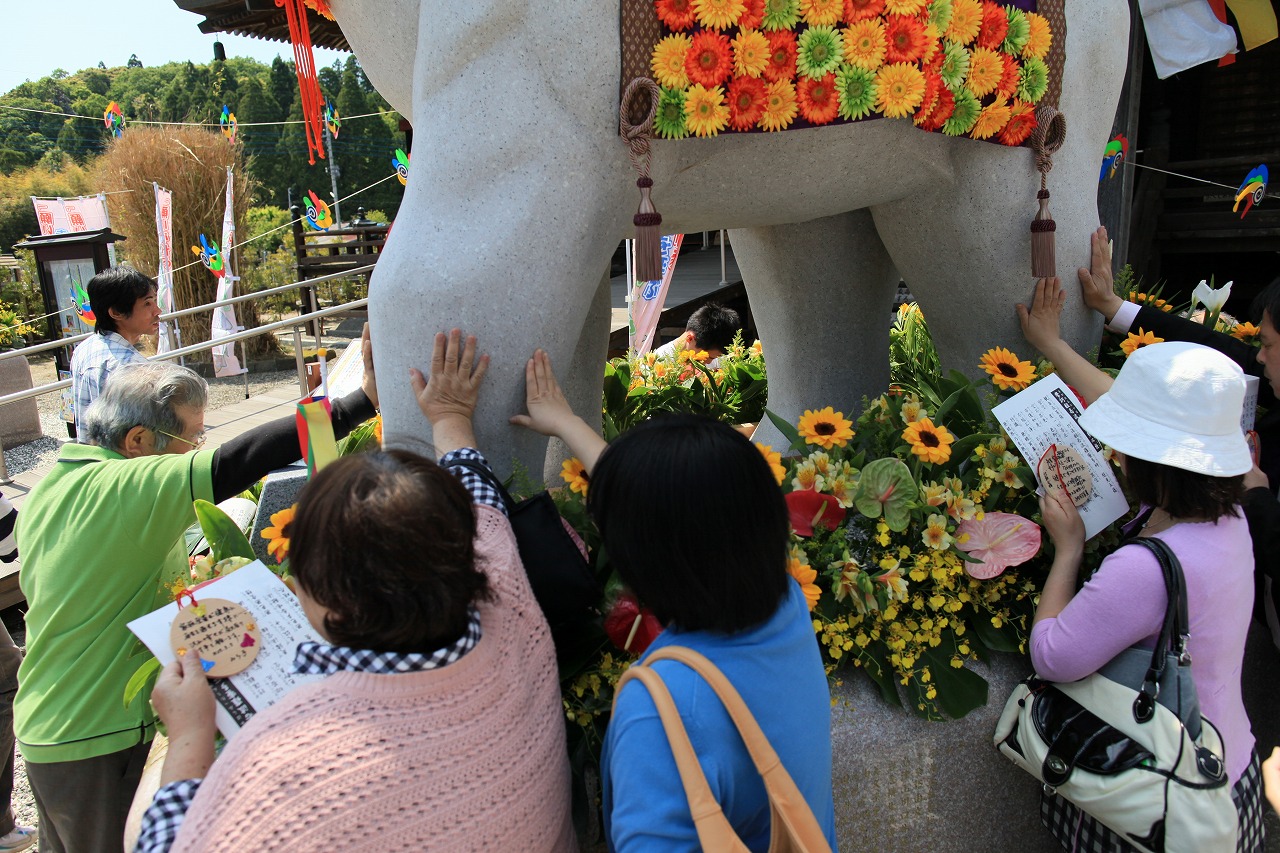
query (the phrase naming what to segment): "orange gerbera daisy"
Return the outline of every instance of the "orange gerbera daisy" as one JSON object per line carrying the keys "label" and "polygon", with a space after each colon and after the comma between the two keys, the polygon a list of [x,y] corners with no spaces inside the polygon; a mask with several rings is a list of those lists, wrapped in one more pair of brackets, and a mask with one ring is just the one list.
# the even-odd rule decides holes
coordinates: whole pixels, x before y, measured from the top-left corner
{"label": "orange gerbera daisy", "polygon": [[885,56],[885,63],[914,62],[922,57],[925,46],[925,36],[924,27],[918,19],[900,14],[887,16],[885,26],[886,51]]}
{"label": "orange gerbera daisy", "polygon": [[998,136],[998,140],[1003,144],[1013,146],[1020,145],[1030,134],[1037,124],[1034,106],[1015,99],[1011,107],[1010,119]]}
{"label": "orange gerbera daisy", "polygon": [[794,78],[796,73],[797,47],[795,34],[788,30],[779,30],[765,34],[769,44],[769,54],[768,61],[762,72],[765,79],[772,83],[784,80],[788,81]]}
{"label": "orange gerbera daisy", "polygon": [[985,48],[977,47],[970,53],[970,66],[965,85],[974,95],[980,98],[994,91],[998,84],[1003,73],[1003,64],[999,54],[992,50]]}
{"label": "orange gerbera daisy", "polygon": [[943,425],[934,425],[930,419],[924,418],[906,426],[901,436],[909,445],[912,453],[921,458],[922,461],[935,464],[943,464],[949,460],[954,437]]}
{"label": "orange gerbera daisy", "polygon": [[1008,349],[997,347],[989,350],[982,356],[979,366],[992,377],[992,381],[999,389],[1019,391],[1027,387],[1035,378],[1035,367],[1028,361],[1022,361]]}
{"label": "orange gerbera daisy", "polygon": [[998,99],[983,108],[971,132],[972,139],[987,139],[999,133],[1008,122],[1011,116],[1011,107],[1002,99]]}
{"label": "orange gerbera daisy", "polygon": [[924,73],[925,87],[920,106],[913,119],[914,123],[919,127],[923,124],[937,106],[943,85],[940,75],[936,71],[926,70]]}
{"label": "orange gerbera daisy", "polygon": [[870,71],[875,71],[883,64],[887,49],[886,33],[882,23],[878,18],[858,21],[845,30],[843,56],[845,61],[854,66]]}
{"label": "orange gerbera daisy", "polygon": [[844,21],[851,25],[860,21],[879,18],[884,10],[886,0],[844,0]]}
{"label": "orange gerbera daisy", "polygon": [[[715,135],[727,126],[729,115],[729,109],[725,102],[723,89],[718,86],[708,88],[695,84],[686,91],[686,126],[696,137],[706,137]],[[680,354],[685,355],[687,349]],[[693,358],[691,354],[685,358]]]}
{"label": "orange gerbera daisy", "polygon": [[767,84],[757,77],[735,77],[728,87],[727,100],[729,108],[729,126],[738,131],[746,131],[755,127],[764,113],[767,94]]}
{"label": "orange gerbera daisy", "polygon": [[770,445],[766,445],[759,442],[755,442],[755,446],[763,456],[778,484],[781,485],[785,477],[785,469],[781,462],[781,457],[780,452],[774,451]]}
{"label": "orange gerbera daisy", "polygon": [[854,435],[852,428],[852,421],[845,419],[843,413],[834,411],[833,407],[829,406],[820,410],[806,410],[800,419],[798,425],[798,432],[807,444],[818,445],[828,450],[833,447],[843,447]]}
{"label": "orange gerbera daisy", "polygon": [[1007,54],[1000,51],[999,55],[1003,64],[1003,71],[996,88],[997,96],[1006,100],[1011,100],[1016,92],[1020,77],[1020,66],[1018,62]]}
{"label": "orange gerbera daisy", "polygon": [[922,129],[932,132],[939,130],[951,116],[955,108],[955,101],[954,94],[944,85],[940,90],[936,105],[933,109],[922,121],[918,118],[916,122]]}
{"label": "orange gerbera daisy", "polygon": [[767,131],[774,131],[783,129],[790,125],[796,116],[798,107],[794,86],[787,80],[779,80],[770,84],[768,88],[765,103],[765,109],[760,121],[760,126]]}
{"label": "orange gerbera daisy", "polygon": [[1120,344],[1120,347],[1126,357],[1130,356],[1137,350],[1145,346],[1157,343],[1164,342],[1164,339],[1144,330],[1140,327],[1137,333],[1129,333],[1125,341]]}
{"label": "orange gerbera daisy", "polygon": [[925,87],[924,76],[917,66],[907,63],[896,63],[882,67],[877,75],[876,87],[877,99],[877,107],[887,118],[902,118],[911,114],[922,102]]}
{"label": "orange gerbera daisy", "polygon": [[718,86],[730,77],[732,70],[730,43],[727,37],[715,32],[705,30],[694,34],[685,61],[685,69],[690,81],[706,88],[712,88]]}
{"label": "orange gerbera daisy", "polygon": [[953,0],[951,20],[945,34],[946,38],[961,45],[968,45],[977,37],[982,21],[982,7],[979,0]]}
{"label": "orange gerbera daisy", "polygon": [[734,61],[734,73],[739,76],[760,77],[769,61],[770,51],[770,44],[765,35],[756,30],[740,30],[732,42]]}
{"label": "orange gerbera daisy", "polygon": [[685,62],[691,43],[691,37],[681,34],[673,34],[664,38],[655,45],[651,61],[651,69],[657,82],[662,86],[673,89],[683,89],[690,84],[685,68]]}
{"label": "orange gerbera daisy", "polygon": [[792,548],[788,558],[787,569],[789,574],[796,579],[805,595],[808,602],[809,610],[812,611],[821,597],[821,590],[814,582],[817,578],[817,571],[810,566],[804,553],[797,548]]}
{"label": "orange gerbera daisy", "polygon": [[1042,59],[1047,55],[1052,41],[1052,35],[1049,23],[1043,16],[1033,12],[1025,12],[1029,27],[1029,37],[1022,50],[1022,57]]}
{"label": "orange gerbera daisy", "polygon": [[763,18],[765,9],[765,0],[745,0],[744,5],[744,10],[738,20],[738,25],[740,29],[758,29],[763,22]]}
{"label": "orange gerbera daisy", "polygon": [[926,0],[885,0],[885,8],[887,13],[913,16],[924,10],[927,4]]}
{"label": "orange gerbera daisy", "polygon": [[990,0],[982,0],[982,18],[977,40],[977,46],[993,50],[998,50],[1008,33],[1008,18],[1004,7]]}
{"label": "orange gerbera daisy", "polygon": [[1249,322],[1243,322],[1238,324],[1231,330],[1231,335],[1239,340],[1251,343],[1259,338],[1260,328]]}
{"label": "orange gerbera daisy", "polygon": [[745,8],[743,0],[693,0],[693,5],[698,23],[705,27],[718,30],[723,30],[737,25],[738,20]]}
{"label": "orange gerbera daisy", "polygon": [[575,457],[564,461],[562,465],[561,477],[568,485],[571,491],[586,496],[589,485],[589,478],[581,461]]}
{"label": "orange gerbera daisy", "polygon": [[668,30],[681,31],[691,28],[695,21],[695,13],[693,0],[656,0],[655,9],[659,18]]}
{"label": "orange gerbera daisy", "polygon": [[837,117],[839,105],[835,84],[835,74],[829,73],[820,79],[802,78],[797,85],[797,97],[800,114],[809,122],[816,125],[828,124]]}
{"label": "orange gerbera daisy", "polygon": [[279,563],[283,563],[287,558],[290,545],[290,528],[296,514],[297,504],[291,506],[272,514],[270,518],[271,526],[264,528],[261,532],[262,539],[267,540],[268,553]]}

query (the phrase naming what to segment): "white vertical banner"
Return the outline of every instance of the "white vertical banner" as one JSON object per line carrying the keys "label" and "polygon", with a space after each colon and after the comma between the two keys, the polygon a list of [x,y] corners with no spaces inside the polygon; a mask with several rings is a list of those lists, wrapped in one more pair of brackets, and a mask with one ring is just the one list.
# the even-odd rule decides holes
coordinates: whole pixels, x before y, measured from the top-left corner
{"label": "white vertical banner", "polygon": [[[233,253],[236,239],[234,216],[234,179],[231,168],[228,166],[224,216],[222,225],[221,246],[225,274],[219,278],[216,301],[223,301],[233,296],[238,278],[234,273]],[[236,375],[246,372],[246,368],[242,368],[234,354],[235,343],[231,342],[213,347],[214,375],[220,377]],[[240,330],[233,305],[215,307],[212,318],[211,339],[215,340],[231,335]]]}
{"label": "white vertical banner", "polygon": [[[170,191],[162,188],[153,182],[155,197],[155,212],[159,252],[157,270],[157,301],[162,313],[172,313],[175,309],[173,289],[172,228],[172,195]],[[165,320],[161,322],[157,345],[157,353],[165,353],[178,347],[175,338],[177,322]]]}

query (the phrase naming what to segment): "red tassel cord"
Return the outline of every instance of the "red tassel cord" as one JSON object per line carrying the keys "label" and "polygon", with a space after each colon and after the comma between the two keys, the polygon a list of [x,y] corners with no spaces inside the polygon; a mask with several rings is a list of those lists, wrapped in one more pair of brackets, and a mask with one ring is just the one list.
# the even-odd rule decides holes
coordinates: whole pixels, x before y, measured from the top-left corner
{"label": "red tassel cord", "polygon": [[317,77],[307,17],[305,0],[275,0],[276,6],[285,8],[291,42],[293,46],[297,79],[299,84],[300,102],[304,117],[310,164],[314,164],[317,157],[325,159],[323,140],[323,98]]}

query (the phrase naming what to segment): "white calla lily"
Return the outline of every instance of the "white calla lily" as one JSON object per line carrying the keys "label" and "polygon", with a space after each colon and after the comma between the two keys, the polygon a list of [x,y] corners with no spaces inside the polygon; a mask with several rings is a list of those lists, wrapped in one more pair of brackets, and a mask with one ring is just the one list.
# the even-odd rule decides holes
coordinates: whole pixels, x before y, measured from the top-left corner
{"label": "white calla lily", "polygon": [[1207,280],[1202,280],[1195,288],[1192,293],[1193,310],[1197,303],[1204,305],[1207,314],[1213,314],[1220,313],[1228,300],[1230,296],[1233,281],[1229,281],[1218,289],[1210,286]]}

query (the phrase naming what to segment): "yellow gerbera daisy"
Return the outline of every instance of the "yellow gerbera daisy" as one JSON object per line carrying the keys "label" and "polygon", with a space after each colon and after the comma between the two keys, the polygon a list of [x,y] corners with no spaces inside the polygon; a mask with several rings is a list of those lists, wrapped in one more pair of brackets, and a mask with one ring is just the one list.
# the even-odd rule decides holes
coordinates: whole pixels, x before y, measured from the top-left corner
{"label": "yellow gerbera daisy", "polygon": [[879,18],[861,20],[845,29],[843,58],[850,64],[869,71],[876,71],[883,63],[887,47],[883,23]]}
{"label": "yellow gerbera daisy", "polygon": [[718,30],[723,30],[735,25],[745,9],[744,0],[694,0],[695,15],[698,23],[705,27]]}
{"label": "yellow gerbera daisy", "polygon": [[1008,122],[1011,116],[1011,107],[1002,99],[998,99],[983,108],[971,132],[972,139],[986,139],[1000,132]]}
{"label": "yellow gerbera daisy", "polygon": [[947,516],[939,514],[931,514],[928,518],[927,526],[921,537],[925,545],[934,550],[944,550],[952,544],[953,539],[947,530]]}
{"label": "yellow gerbera daisy", "polygon": [[297,507],[296,503],[291,506],[274,513],[270,517],[271,526],[263,529],[260,536],[268,542],[268,553],[279,563],[283,563],[287,558],[290,545],[290,526],[294,519]]}
{"label": "yellow gerbera daisy", "polygon": [[954,0],[952,7],[952,17],[945,35],[946,38],[961,45],[968,45],[977,37],[982,21],[982,7],[979,0]]}
{"label": "yellow gerbera daisy", "polygon": [[1129,333],[1125,341],[1121,343],[1120,348],[1125,353],[1126,358],[1138,349],[1148,345],[1163,342],[1164,339],[1144,330],[1140,327],[1137,333]]}
{"label": "yellow gerbera daisy", "polygon": [[760,77],[769,62],[771,48],[768,39],[758,30],[742,30],[732,41],[735,74],[739,76]]}
{"label": "yellow gerbera daisy", "polygon": [[781,463],[781,457],[780,452],[773,451],[772,447],[755,441],[755,446],[760,452],[766,461],[777,483],[781,485],[785,477],[785,469]]}
{"label": "yellow gerbera daisy", "polygon": [[807,559],[802,551],[796,548],[792,548],[788,560],[787,568],[788,572],[800,585],[806,597],[810,612],[814,609],[821,596],[821,590],[814,582],[817,577],[817,572],[808,564]]}
{"label": "yellow gerbera daisy", "polygon": [[843,0],[800,0],[800,14],[803,20],[810,26],[834,26],[839,22],[843,12]]}
{"label": "yellow gerbera daisy", "polygon": [[589,484],[589,478],[581,461],[575,457],[564,461],[562,465],[561,477],[568,485],[572,492],[576,492],[586,496]]}
{"label": "yellow gerbera daisy", "polygon": [[925,47],[920,59],[921,67],[927,66],[932,63],[937,53],[941,48],[941,35],[934,23],[930,23],[925,26]]}
{"label": "yellow gerbera daisy", "polygon": [[1012,352],[1004,348],[997,347],[989,350],[982,356],[979,366],[992,377],[992,381],[999,389],[1019,391],[1027,387],[1035,378],[1035,369],[1029,361],[1022,361]]}
{"label": "yellow gerbera daisy", "polygon": [[1052,32],[1048,21],[1042,16],[1033,12],[1024,13],[1029,25],[1029,36],[1021,52],[1023,57],[1031,57],[1042,59],[1046,56],[1050,48],[1052,40]]}
{"label": "yellow gerbera daisy", "polygon": [[986,48],[977,47],[971,52],[969,70],[965,83],[965,87],[976,96],[980,98],[995,90],[999,83],[1004,69],[1003,62],[997,52]]}
{"label": "yellow gerbera daisy", "polygon": [[685,68],[685,59],[691,44],[691,37],[681,34],[672,34],[658,42],[654,49],[651,61],[651,69],[657,82],[663,87],[682,90],[690,84]]}
{"label": "yellow gerbera daisy", "polygon": [[926,0],[885,0],[885,11],[889,14],[898,14],[912,16],[923,10],[926,5]]}
{"label": "yellow gerbera daisy", "polygon": [[725,104],[724,91],[720,85],[709,89],[695,83],[686,91],[686,128],[697,137],[708,137],[716,134],[727,126],[730,108]]}
{"label": "yellow gerbera daisy", "polygon": [[767,131],[781,130],[789,126],[796,116],[798,107],[794,86],[789,80],[778,80],[769,85],[765,101],[765,111],[760,120],[760,126]]}
{"label": "yellow gerbera daisy", "polygon": [[908,425],[902,434],[902,438],[910,445],[911,452],[920,457],[923,461],[935,464],[943,464],[949,460],[951,453],[951,445],[954,441],[952,434],[942,425],[934,425],[930,419],[926,418]]}
{"label": "yellow gerbera daisy", "polygon": [[922,103],[925,86],[924,76],[917,65],[909,63],[894,63],[881,68],[877,74],[876,83],[877,107],[887,118],[902,118],[911,114]]}
{"label": "yellow gerbera daisy", "polygon": [[828,450],[834,446],[843,447],[854,435],[852,428],[852,421],[845,419],[842,412],[835,412],[833,407],[829,406],[821,410],[806,410],[800,419],[798,425],[798,431],[808,444],[818,445]]}
{"label": "yellow gerbera daisy", "polygon": [[1260,333],[1260,328],[1249,322],[1243,322],[1237,324],[1231,331],[1232,336],[1242,341],[1248,342],[1252,342],[1257,339]]}

